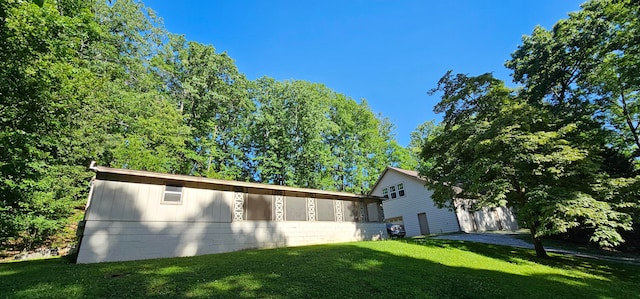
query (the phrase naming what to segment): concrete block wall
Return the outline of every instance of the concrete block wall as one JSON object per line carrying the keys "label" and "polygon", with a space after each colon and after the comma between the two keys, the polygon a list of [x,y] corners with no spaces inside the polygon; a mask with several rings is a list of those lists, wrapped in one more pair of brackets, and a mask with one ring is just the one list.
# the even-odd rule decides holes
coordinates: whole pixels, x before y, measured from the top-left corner
{"label": "concrete block wall", "polygon": [[385,225],[381,223],[333,222],[312,222],[292,221],[284,222],[262,221],[246,221],[226,223],[205,222],[137,221],[112,221],[98,220],[85,222],[84,235],[77,259],[77,263],[88,263],[135,260],[208,254],[227,252],[249,249],[321,244],[367,240],[379,240],[387,237]]}

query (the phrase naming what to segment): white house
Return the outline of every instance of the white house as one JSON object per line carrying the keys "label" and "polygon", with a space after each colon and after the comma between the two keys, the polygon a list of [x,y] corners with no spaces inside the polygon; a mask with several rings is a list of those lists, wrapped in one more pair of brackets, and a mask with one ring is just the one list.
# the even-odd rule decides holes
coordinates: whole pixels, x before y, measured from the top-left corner
{"label": "white house", "polygon": [[387,237],[381,211],[381,199],[373,196],[300,188],[176,175],[93,166],[96,176],[92,184],[84,220],[78,230],[79,240],[77,263],[87,263],[198,255],[247,249],[383,239]]}
{"label": "white house", "polygon": [[432,192],[425,187],[426,180],[419,176],[417,172],[387,166],[371,190],[370,195],[383,197],[383,210],[386,222],[401,224],[405,226],[407,236],[455,232],[462,231],[466,232],[492,230],[514,230],[518,228],[516,220],[511,210],[505,207],[495,208],[484,208],[478,211],[473,211],[470,201],[456,201],[456,212],[446,208],[438,208],[431,198]]}

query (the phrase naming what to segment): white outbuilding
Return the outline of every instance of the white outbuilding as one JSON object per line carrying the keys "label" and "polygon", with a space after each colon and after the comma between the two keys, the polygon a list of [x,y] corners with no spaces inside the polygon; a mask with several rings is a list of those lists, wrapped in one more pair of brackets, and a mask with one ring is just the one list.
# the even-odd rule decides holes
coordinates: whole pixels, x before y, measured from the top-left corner
{"label": "white outbuilding", "polygon": [[438,208],[434,203],[431,197],[433,192],[425,187],[426,180],[415,171],[408,170],[392,167],[386,167],[369,194],[375,197],[383,197],[383,209],[386,222],[404,225],[408,237],[412,236],[456,232],[462,231],[466,232],[496,230],[518,230],[517,222],[512,210],[506,207],[488,208],[483,208],[477,211],[473,209],[471,201],[456,200],[455,205],[455,211],[447,208]]}
{"label": "white outbuilding", "polygon": [[92,184],[84,219],[78,230],[79,239],[77,263],[88,263],[199,255],[250,249],[383,239],[387,237],[381,209],[381,198],[369,195],[359,195],[347,193],[197,177],[102,167],[92,167],[97,172]]}

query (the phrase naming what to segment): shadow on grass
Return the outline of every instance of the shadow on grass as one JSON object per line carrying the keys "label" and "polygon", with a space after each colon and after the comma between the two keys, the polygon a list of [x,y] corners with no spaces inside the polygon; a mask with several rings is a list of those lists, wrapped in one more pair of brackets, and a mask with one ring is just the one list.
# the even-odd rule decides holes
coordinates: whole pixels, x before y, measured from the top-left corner
{"label": "shadow on grass", "polygon": [[541,258],[536,256],[534,250],[523,248],[472,242],[448,240],[427,240],[421,245],[443,248],[453,248],[476,253],[490,258],[497,259],[514,264],[518,264],[524,262],[530,262],[551,267],[563,269],[574,269],[588,273],[610,277],[618,279],[633,279],[640,280],[640,267],[613,261],[596,261],[567,255],[550,253],[548,258]]}
{"label": "shadow on grass", "polygon": [[[640,269],[631,267],[620,269],[606,263],[556,257],[549,260],[539,260],[528,250],[454,241],[434,240],[421,245],[392,241],[354,243],[248,251],[195,257],[83,265],[69,264],[60,259],[0,264],[0,297],[21,298],[142,297],[191,298],[346,298],[542,298],[639,298],[635,290],[640,289],[638,275]],[[475,258],[475,254],[490,258],[489,263],[498,265],[490,269],[446,265],[449,260]],[[518,263],[526,263],[516,275],[499,267],[519,267]]]}

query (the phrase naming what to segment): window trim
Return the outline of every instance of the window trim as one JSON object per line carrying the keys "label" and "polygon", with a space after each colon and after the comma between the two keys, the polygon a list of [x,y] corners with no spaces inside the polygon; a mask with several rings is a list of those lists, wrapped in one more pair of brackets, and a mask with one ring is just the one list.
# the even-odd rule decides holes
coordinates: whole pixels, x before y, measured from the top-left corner
{"label": "window trim", "polygon": [[[176,205],[182,205],[183,201],[183,194],[184,188],[183,186],[171,185],[164,185],[163,187],[163,191],[162,195],[161,204]],[[176,194],[180,194],[180,200],[178,201],[167,201],[166,198],[167,194],[171,194],[175,195]],[[167,190],[167,187],[174,187],[179,188],[180,192]]]}
{"label": "window trim", "polygon": [[404,183],[398,183],[396,186],[397,191],[399,196],[397,197],[402,197],[406,196],[406,193],[404,187]]}
{"label": "window trim", "polygon": [[401,183],[392,184],[382,189],[383,191],[383,197],[388,198],[386,199],[392,200],[404,197],[406,197],[406,190],[404,187],[405,184],[404,181],[399,182]]}

